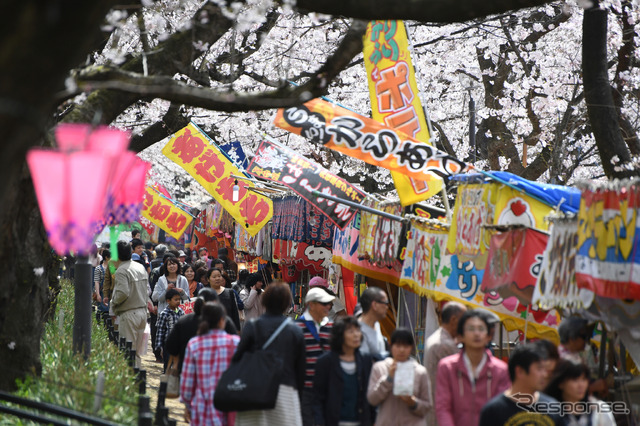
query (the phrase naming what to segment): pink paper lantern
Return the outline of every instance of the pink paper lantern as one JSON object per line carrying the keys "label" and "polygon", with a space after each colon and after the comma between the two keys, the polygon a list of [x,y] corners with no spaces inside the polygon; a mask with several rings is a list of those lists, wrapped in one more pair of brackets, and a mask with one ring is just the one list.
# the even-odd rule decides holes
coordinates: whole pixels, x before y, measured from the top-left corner
{"label": "pink paper lantern", "polygon": [[116,173],[114,177],[114,184],[117,188],[110,200],[111,204],[106,215],[106,222],[110,225],[118,223],[130,223],[136,221],[140,215],[147,173],[151,167],[150,164],[140,159],[130,151],[120,157]]}
{"label": "pink paper lantern", "polygon": [[51,246],[58,254],[63,255],[69,252],[87,253],[93,241],[96,225],[101,221],[105,206],[108,174],[111,168],[111,159],[98,153],[82,151],[71,153],[53,151],[41,149],[33,149],[27,155],[27,161],[32,177],[43,220]]}

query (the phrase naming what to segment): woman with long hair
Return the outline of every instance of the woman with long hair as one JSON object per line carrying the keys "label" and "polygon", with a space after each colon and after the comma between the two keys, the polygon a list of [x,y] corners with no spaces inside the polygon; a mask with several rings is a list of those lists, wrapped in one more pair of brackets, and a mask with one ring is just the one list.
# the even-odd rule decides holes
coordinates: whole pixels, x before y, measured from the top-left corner
{"label": "woman with long hair", "polygon": [[558,401],[563,403],[562,407],[568,411],[563,413],[566,426],[607,426],[617,424],[609,407],[603,407],[604,402],[589,395],[590,369],[586,364],[572,360],[564,359],[558,362],[549,383],[544,392]]}
{"label": "woman with long hair", "polygon": [[239,310],[235,293],[231,288],[225,288],[225,284],[226,282],[224,277],[219,269],[210,269],[206,276],[210,286],[218,295],[220,302],[225,308],[229,316],[233,321],[237,329],[240,330],[240,325]]}
{"label": "woman with long hair", "polygon": [[[282,360],[283,370],[281,374],[275,409],[266,410],[256,410],[237,412],[236,426],[267,426],[271,425],[288,426],[298,426],[302,424],[300,401],[300,393],[303,388],[305,361],[305,348],[304,339],[301,329],[292,322],[286,325],[267,350],[275,352]],[[261,301],[265,309],[265,314],[256,319],[246,322],[243,331],[241,340],[233,358],[234,362],[240,360],[244,353],[253,351],[261,347],[271,336],[286,318],[284,314],[291,305],[292,299],[288,284],[281,282],[276,282],[268,286],[261,297]]]}
{"label": "woman with long hair", "polygon": [[227,334],[224,330],[226,318],[226,312],[222,305],[212,302],[207,302],[203,307],[201,317],[202,321],[198,330],[198,335],[190,340],[187,346],[181,375],[180,394],[181,401],[185,404],[185,419],[193,425],[227,425],[233,421],[231,413],[226,413],[215,410],[213,402],[215,389],[221,375],[228,367],[239,340],[239,336]]}
{"label": "woman with long hair", "polygon": [[196,277],[195,271],[192,265],[186,264],[184,267],[183,274],[187,280],[189,284],[189,297],[195,297],[203,287],[203,284],[196,280],[195,275]]}
{"label": "woman with long hair", "polygon": [[355,317],[344,317],[338,319],[334,324],[331,332],[330,345],[331,350],[322,355],[317,361],[313,387],[315,396],[314,403],[314,410],[315,424],[331,426],[346,425],[355,425],[364,426],[374,424],[375,411],[367,400],[367,390],[373,362],[371,356],[367,354],[360,354],[359,349],[362,342],[362,333],[360,324]]}
{"label": "woman with long hair", "polygon": [[165,260],[164,267],[165,274],[159,278],[153,291],[152,300],[158,302],[158,314],[164,311],[165,307],[167,306],[166,293],[169,289],[175,288],[180,294],[182,300],[184,301],[189,300],[189,284],[184,276],[180,275],[181,267],[179,260],[174,257],[170,257]]}

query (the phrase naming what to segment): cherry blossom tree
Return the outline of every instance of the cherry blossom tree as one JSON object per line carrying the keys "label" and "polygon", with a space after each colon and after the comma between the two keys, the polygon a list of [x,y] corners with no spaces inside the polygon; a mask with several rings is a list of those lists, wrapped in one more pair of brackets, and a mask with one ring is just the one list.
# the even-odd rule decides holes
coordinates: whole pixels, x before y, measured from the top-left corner
{"label": "cherry blossom tree", "polygon": [[[250,155],[266,133],[363,187],[367,191],[393,195],[390,173],[317,146],[272,126],[273,109],[298,104],[323,94],[362,115],[370,115],[369,96],[361,52],[366,19],[407,19],[423,101],[433,122],[433,141],[438,147],[481,168],[507,170],[530,179],[569,184],[578,179],[623,176],[640,148],[637,137],[640,76],[636,54],[638,8],[629,1],[614,2],[603,6],[553,3],[537,0],[507,0],[440,2],[417,0],[409,2],[379,1],[308,1],[287,2],[253,1],[228,3],[189,0],[69,2],[46,4],[33,0],[11,1],[9,15],[15,17],[0,32],[0,64],[5,75],[0,81],[0,126],[5,136],[0,163],[7,176],[0,193],[2,203],[0,257],[7,270],[0,299],[0,358],[12,367],[0,379],[0,389],[12,388],[15,379],[39,367],[38,343],[52,293],[57,289],[57,259],[50,253],[23,158],[29,146],[52,145],[51,130],[58,122],[84,122],[112,125],[134,131],[131,147],[153,163],[153,177],[185,202],[197,204],[208,197],[180,168],[160,155],[163,140],[193,120],[217,143],[239,140]],[[475,149],[469,145],[467,100],[470,95],[476,100],[477,128]],[[582,43],[590,47],[581,56]]]}

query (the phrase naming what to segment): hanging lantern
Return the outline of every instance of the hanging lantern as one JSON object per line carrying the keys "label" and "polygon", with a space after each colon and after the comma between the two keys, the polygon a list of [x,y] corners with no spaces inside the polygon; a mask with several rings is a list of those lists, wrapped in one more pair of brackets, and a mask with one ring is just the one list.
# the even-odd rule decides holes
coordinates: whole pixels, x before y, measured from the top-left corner
{"label": "hanging lantern", "polygon": [[139,213],[145,177],[150,165],[140,159],[132,152],[127,151],[130,133],[107,127],[94,128],[85,124],[64,124],[58,126],[55,131],[59,150],[33,149],[27,154],[27,162],[31,172],[43,220],[51,246],[60,256],[69,252],[87,253],[97,232],[101,231],[107,221],[113,223],[134,221]]}
{"label": "hanging lantern", "polygon": [[27,155],[27,161],[32,177],[45,228],[52,247],[60,256],[70,252],[87,253],[92,243],[97,225],[101,220],[104,209],[108,178],[112,160],[94,152],[81,152],[67,153],[34,148]]}

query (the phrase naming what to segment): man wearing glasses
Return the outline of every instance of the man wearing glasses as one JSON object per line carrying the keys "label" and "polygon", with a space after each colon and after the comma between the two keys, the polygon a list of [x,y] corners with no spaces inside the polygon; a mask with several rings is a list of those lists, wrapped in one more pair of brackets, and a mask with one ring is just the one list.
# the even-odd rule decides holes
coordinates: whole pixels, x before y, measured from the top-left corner
{"label": "man wearing glasses", "polygon": [[387,313],[389,303],[389,299],[384,291],[377,287],[368,287],[362,294],[360,298],[360,302],[363,312],[359,320],[363,337],[360,353],[365,354],[369,354],[376,360],[380,360],[386,358],[388,354],[383,336],[381,332],[379,321],[385,318]]}
{"label": "man wearing glasses", "polygon": [[303,426],[313,426],[314,422],[314,418],[313,405],[315,396],[313,390],[313,383],[315,372],[316,360],[324,353],[330,350],[329,337],[331,333],[332,324],[328,318],[335,297],[331,295],[321,288],[311,288],[307,293],[305,297],[306,309],[303,315],[297,319],[297,323],[303,331],[306,351],[306,360],[304,386],[301,403]]}

